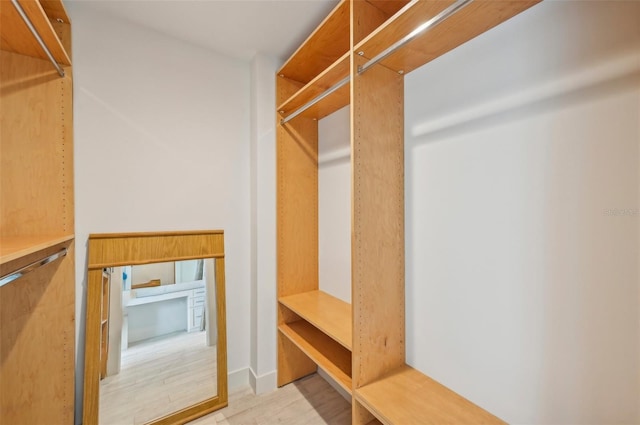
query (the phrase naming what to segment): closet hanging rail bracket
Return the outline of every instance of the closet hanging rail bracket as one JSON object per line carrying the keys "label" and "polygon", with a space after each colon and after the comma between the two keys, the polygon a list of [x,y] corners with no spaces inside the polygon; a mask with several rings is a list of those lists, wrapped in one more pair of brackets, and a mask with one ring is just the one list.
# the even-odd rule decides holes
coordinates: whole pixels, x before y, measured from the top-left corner
{"label": "closet hanging rail bracket", "polygon": [[50,61],[53,65],[61,78],[65,76],[65,72],[63,68],[57,63],[51,52],[27,15],[22,7],[17,0],[11,0],[11,2],[26,25],[36,40],[43,50]]}
{"label": "closet hanging rail bracket", "polygon": [[281,125],[285,124],[289,121],[302,113],[311,107],[339,89],[350,82],[350,76],[347,76],[331,87],[319,95],[300,107],[292,113],[286,117],[280,120]]}
{"label": "closet hanging rail bracket", "polygon": [[63,249],[42,259],[29,264],[19,269],[1,277],[0,278],[0,287],[13,281],[38,268],[54,261],[67,255],[68,249],[63,247]]}
{"label": "closet hanging rail bracket", "polygon": [[358,74],[364,73],[365,71],[392,54],[397,50],[411,41],[423,33],[433,28],[450,17],[473,1],[474,0],[458,0],[432,18],[417,27],[407,35],[387,48],[371,59],[363,65],[358,67]]}

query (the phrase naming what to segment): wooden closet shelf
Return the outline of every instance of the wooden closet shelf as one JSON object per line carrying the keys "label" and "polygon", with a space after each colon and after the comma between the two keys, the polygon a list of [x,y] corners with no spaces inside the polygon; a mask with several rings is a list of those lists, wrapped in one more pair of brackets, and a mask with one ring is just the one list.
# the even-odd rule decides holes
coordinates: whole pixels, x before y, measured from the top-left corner
{"label": "wooden closet shelf", "polygon": [[464,423],[505,424],[503,421],[454,392],[408,365],[404,365],[374,383],[367,385],[355,390],[355,398],[372,413],[384,424],[404,424],[409,423],[432,424],[459,424]]}
{"label": "wooden closet shelf", "polygon": [[[47,56],[32,34],[14,6],[8,1],[0,1],[0,49],[32,57],[48,60]],[[60,64],[70,66],[71,61],[49,19],[55,18],[48,16],[39,1],[17,0],[53,56],[56,62]],[[45,7],[57,18],[64,20],[66,13],[63,6],[58,1],[47,1]]]}
{"label": "wooden closet shelf", "polygon": [[305,321],[301,320],[299,321],[280,325],[278,328],[280,332],[294,344],[312,360],[316,365],[327,373],[331,377],[346,391],[350,394],[352,393],[351,364],[351,353],[312,325]]}
{"label": "wooden closet shelf", "polygon": [[[534,5],[542,0],[476,0],[471,3],[435,27],[414,39],[379,63],[393,70],[408,73],[455,48]],[[413,1],[354,47],[354,51],[363,53],[366,58],[372,58],[410,33],[416,28],[436,15],[454,2],[453,0],[444,1]]]}
{"label": "wooden closet shelf", "polygon": [[0,238],[0,264],[5,264],[9,262],[57,245],[63,243],[73,240],[74,234],[70,235],[36,236],[4,237]]}
{"label": "wooden closet shelf", "polygon": [[[294,112],[299,108],[323,93],[342,80],[350,75],[350,57],[348,51],[335,62],[278,107],[278,112],[284,117]],[[349,104],[350,98],[349,85],[347,85],[328,96],[300,115],[320,119]]]}
{"label": "wooden closet shelf", "polygon": [[351,352],[352,344],[352,330],[351,305],[322,291],[315,290],[294,295],[283,297],[279,299],[280,303],[314,326]]}
{"label": "wooden closet shelf", "polygon": [[349,37],[350,17],[350,5],[348,0],[342,0],[317,28],[301,45],[278,72],[280,76],[306,84],[313,79],[343,55],[349,51],[350,43]]}

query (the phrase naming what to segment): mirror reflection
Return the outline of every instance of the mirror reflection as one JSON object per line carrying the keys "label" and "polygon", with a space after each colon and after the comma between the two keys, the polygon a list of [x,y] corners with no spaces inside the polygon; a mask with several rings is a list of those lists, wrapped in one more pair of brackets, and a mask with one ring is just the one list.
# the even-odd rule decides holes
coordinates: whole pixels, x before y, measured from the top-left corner
{"label": "mirror reflection", "polygon": [[193,260],[115,267],[103,270],[103,302],[108,304],[108,308],[103,308],[102,326],[104,331],[101,343],[100,397],[99,420],[100,425],[142,424],[215,396],[217,392],[216,361],[217,340],[215,263],[213,259]]}

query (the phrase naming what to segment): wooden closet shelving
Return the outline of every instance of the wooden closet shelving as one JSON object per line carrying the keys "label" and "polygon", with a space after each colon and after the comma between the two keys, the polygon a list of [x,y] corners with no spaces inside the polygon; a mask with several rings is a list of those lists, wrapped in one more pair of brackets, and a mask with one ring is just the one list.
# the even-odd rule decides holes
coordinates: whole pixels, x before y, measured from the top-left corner
{"label": "wooden closet shelving", "polygon": [[[45,423],[72,424],[74,419],[75,333],[74,199],[73,186],[73,122],[71,60],[71,25],[61,0],[17,0],[0,2],[0,122],[0,276],[7,278],[0,287],[0,389],[0,417],[3,423]],[[51,54],[53,64],[18,10],[23,12]]]}
{"label": "wooden closet shelving", "polygon": [[73,235],[53,236],[26,236],[6,237],[0,238],[0,264],[5,264],[49,248],[72,241],[74,237]]}
{"label": "wooden closet shelving", "polygon": [[[283,385],[322,368],[353,397],[352,422],[357,424],[454,423],[502,423],[501,420],[405,363],[404,208],[404,75],[534,5],[540,0],[413,1],[343,0],[336,7],[276,74],[277,132],[277,229],[278,363],[278,385]],[[318,119],[351,104],[352,226],[351,262],[352,278],[352,306],[318,289]],[[418,27],[431,20],[439,22],[435,27],[404,40]],[[378,61],[370,61],[392,46],[400,46]]]}
{"label": "wooden closet shelving", "polygon": [[[288,115],[314,98],[329,89],[343,79],[349,76],[350,64],[350,54],[347,52],[335,62],[326,69],[278,107],[278,113],[283,117]],[[348,83],[345,86],[326,97],[315,105],[303,112],[302,116],[310,118],[320,119],[349,104],[350,96]]]}
{"label": "wooden closet shelving", "polygon": [[[52,19],[56,23],[68,23],[69,19],[61,2],[57,1],[36,1],[20,0],[19,3],[25,12],[58,63],[69,66],[71,65],[70,56],[56,32]],[[1,7],[0,29],[1,49],[27,56],[47,60],[48,58],[23,21],[17,11],[9,1],[3,1]]]}
{"label": "wooden closet shelving", "polygon": [[[490,0],[486,1],[474,1],[464,8],[429,31],[425,32],[394,53],[382,60],[380,64],[392,70],[408,73],[455,48],[512,17],[539,2],[540,0]],[[439,1],[418,1],[414,0],[391,19],[379,27],[354,47],[354,52],[362,52],[365,57],[372,58],[394,43],[410,33],[414,29],[455,2],[453,0]]]}

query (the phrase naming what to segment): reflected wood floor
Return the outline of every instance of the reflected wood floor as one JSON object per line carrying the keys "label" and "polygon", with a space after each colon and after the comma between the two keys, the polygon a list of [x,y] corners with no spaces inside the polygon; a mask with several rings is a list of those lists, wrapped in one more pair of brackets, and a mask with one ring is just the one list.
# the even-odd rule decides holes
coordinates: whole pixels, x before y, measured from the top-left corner
{"label": "reflected wood floor", "polygon": [[99,425],[137,425],[165,415],[215,395],[217,391],[216,366],[216,346],[206,347],[206,332],[202,332],[182,332],[159,338],[148,340],[132,345],[122,353],[121,370],[119,374],[108,377],[101,381],[100,392]]}
{"label": "reflected wood floor", "polygon": [[322,378],[315,374],[268,393],[257,396],[248,388],[230,394],[228,407],[189,423],[193,425],[318,425],[324,424],[339,425],[351,425],[351,405]]}

